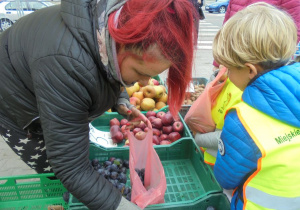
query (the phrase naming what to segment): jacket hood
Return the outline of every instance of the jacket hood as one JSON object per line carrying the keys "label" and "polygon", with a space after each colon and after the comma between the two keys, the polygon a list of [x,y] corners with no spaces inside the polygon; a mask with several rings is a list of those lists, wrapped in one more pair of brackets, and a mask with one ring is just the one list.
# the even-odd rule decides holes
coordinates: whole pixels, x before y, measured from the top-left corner
{"label": "jacket hood", "polygon": [[[74,36],[80,43],[87,53],[89,53],[100,67],[105,70],[109,78],[110,79],[114,79],[118,81],[116,74],[112,49],[111,43],[111,38],[108,32],[107,27],[107,22],[109,14],[120,8],[125,2],[120,0],[75,0],[69,1],[61,0],[61,15],[65,24],[66,24]],[[99,47],[99,41],[103,42]]]}
{"label": "jacket hood", "polygon": [[64,22],[68,27],[68,28],[76,39],[81,45],[85,50],[88,53],[92,56],[94,60],[98,60],[98,54],[94,32],[94,27],[91,21],[93,19],[91,18],[93,7],[95,7],[96,1],[86,0],[74,0],[70,1],[62,0],[61,3],[61,15]]}
{"label": "jacket hood", "polygon": [[268,72],[260,76],[245,89],[242,97],[243,101],[256,109],[261,111],[272,117],[284,122],[288,124],[293,126],[300,127],[300,63],[295,63]]}

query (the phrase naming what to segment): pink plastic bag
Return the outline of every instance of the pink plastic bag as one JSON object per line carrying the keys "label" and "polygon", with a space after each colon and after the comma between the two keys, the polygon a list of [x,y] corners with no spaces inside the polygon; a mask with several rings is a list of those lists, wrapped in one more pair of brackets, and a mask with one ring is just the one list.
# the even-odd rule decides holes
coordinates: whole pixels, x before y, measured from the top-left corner
{"label": "pink plastic bag", "polygon": [[214,131],[216,126],[215,123],[212,118],[211,111],[217,97],[221,91],[226,82],[225,81],[221,83],[219,82],[221,77],[228,71],[225,67],[220,69],[220,71],[214,80],[208,84],[203,92],[198,98],[192,105],[186,115],[184,119],[184,120],[189,127],[193,132],[198,132],[203,133],[212,132]]}
{"label": "pink plastic bag", "polygon": [[[164,197],[166,189],[166,180],[165,176],[164,169],[158,156],[153,146],[152,139],[153,135],[151,123],[148,120],[147,125],[149,129],[144,140],[137,140],[128,130],[128,136],[130,144],[130,155],[129,159],[130,179],[132,188],[131,189],[131,202],[136,203],[139,207],[143,209],[147,206],[153,204],[164,203]],[[143,185],[141,180],[135,169],[145,169],[144,184],[146,185]]]}

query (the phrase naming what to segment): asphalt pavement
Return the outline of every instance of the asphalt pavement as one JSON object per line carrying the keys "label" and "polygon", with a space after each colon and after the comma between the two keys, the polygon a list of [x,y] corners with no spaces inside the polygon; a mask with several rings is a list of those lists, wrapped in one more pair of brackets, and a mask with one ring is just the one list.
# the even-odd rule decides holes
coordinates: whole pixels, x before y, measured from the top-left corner
{"label": "asphalt pavement", "polygon": [[[223,22],[224,14],[212,14],[205,12],[206,19],[201,21],[200,20],[198,39],[198,43],[197,50],[195,54],[193,70],[193,77],[200,77],[209,78],[212,73],[212,64],[213,60],[212,51],[212,42],[214,37],[216,33],[220,28]],[[0,177],[18,175],[35,174],[36,172],[24,163],[10,148],[2,137],[0,137]],[[167,72],[164,73],[159,76],[164,80],[166,78]]]}

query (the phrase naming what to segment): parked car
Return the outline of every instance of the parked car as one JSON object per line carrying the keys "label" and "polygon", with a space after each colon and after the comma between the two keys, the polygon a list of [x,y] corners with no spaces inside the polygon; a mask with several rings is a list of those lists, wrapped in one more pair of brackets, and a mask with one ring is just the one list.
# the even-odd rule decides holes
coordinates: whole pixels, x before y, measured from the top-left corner
{"label": "parked car", "polygon": [[229,0],[216,0],[216,2],[209,4],[205,6],[205,10],[209,12],[210,13],[216,12],[221,13],[225,13],[227,9],[229,2]]}
{"label": "parked car", "polygon": [[22,0],[20,1],[0,1],[0,30],[3,31],[10,27],[11,26],[21,17],[25,15],[29,14],[39,9],[47,7],[54,5],[56,5],[48,1],[33,1],[35,0],[29,1]]}

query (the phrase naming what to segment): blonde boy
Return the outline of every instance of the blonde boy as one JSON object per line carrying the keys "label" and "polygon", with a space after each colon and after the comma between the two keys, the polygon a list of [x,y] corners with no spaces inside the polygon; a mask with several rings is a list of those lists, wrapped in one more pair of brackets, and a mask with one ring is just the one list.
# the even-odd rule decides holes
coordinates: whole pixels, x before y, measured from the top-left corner
{"label": "blonde boy", "polygon": [[241,103],[228,110],[222,132],[221,139],[218,143],[218,152],[214,172],[219,183],[226,189],[235,189],[231,204],[231,209],[299,209],[300,203],[300,183],[296,177],[300,177],[300,63],[287,65],[295,51],[297,40],[297,30],[292,18],[286,13],[266,3],[257,3],[249,6],[237,13],[229,19],[215,37],[213,48],[213,54],[216,61],[228,68],[228,75],[231,81],[244,92]]}

